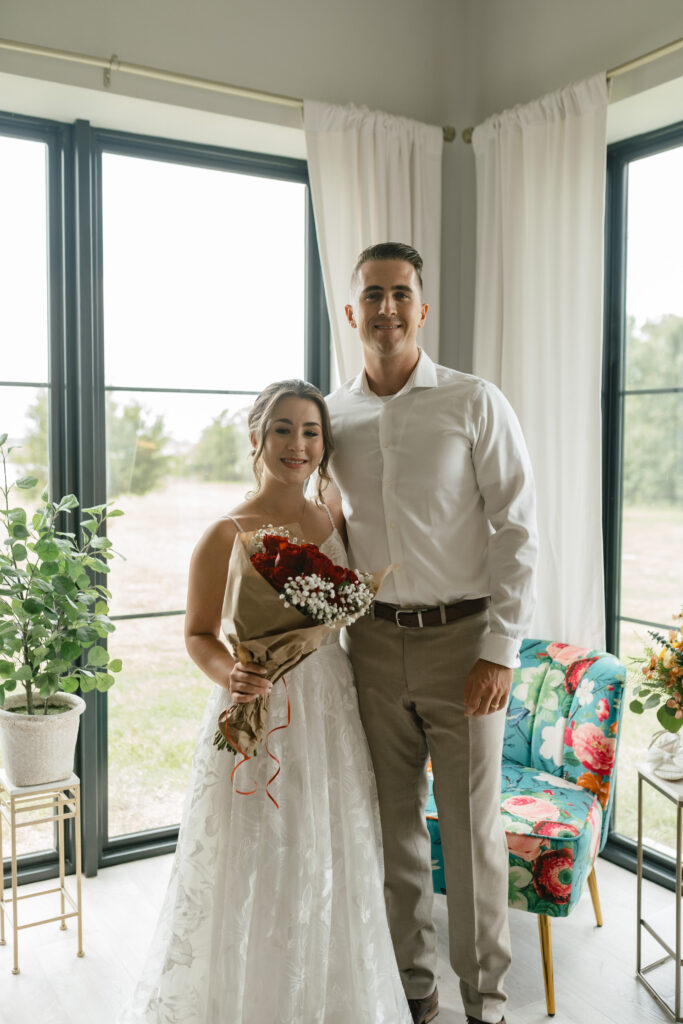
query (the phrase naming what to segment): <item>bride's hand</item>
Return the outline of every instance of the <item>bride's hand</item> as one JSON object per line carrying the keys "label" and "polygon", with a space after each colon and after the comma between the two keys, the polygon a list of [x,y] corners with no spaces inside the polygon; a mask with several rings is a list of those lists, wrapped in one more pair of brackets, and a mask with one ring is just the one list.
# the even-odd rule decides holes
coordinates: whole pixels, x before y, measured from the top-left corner
{"label": "bride's hand", "polygon": [[235,703],[246,703],[270,692],[272,684],[265,676],[265,668],[254,663],[243,665],[238,662],[234,665],[229,677],[229,688],[232,699]]}

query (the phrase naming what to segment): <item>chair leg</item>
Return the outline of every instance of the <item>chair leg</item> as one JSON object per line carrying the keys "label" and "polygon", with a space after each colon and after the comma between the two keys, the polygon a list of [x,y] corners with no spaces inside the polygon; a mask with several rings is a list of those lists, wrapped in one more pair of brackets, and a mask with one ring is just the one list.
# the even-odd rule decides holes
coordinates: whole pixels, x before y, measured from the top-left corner
{"label": "chair leg", "polygon": [[593,905],[597,926],[601,927],[603,924],[600,902],[598,890],[597,879],[594,868],[593,868],[588,878],[588,884]]}
{"label": "chair leg", "polygon": [[542,959],[547,1011],[549,1016],[555,1016],[554,982],[552,952],[551,923],[549,916],[542,914],[538,914],[538,922]]}

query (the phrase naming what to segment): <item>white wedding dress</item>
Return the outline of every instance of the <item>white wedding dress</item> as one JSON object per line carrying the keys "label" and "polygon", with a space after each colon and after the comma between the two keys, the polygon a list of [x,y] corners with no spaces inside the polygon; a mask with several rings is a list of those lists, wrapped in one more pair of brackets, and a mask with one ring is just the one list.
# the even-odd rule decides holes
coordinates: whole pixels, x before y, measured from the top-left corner
{"label": "white wedding dress", "polygon": [[[229,779],[236,757],[212,746],[218,717],[229,701],[227,691],[215,685],[201,725],[171,878],[146,965],[132,1000],[117,1024],[409,1024],[411,1019],[394,958],[384,905],[382,856],[377,801],[369,753],[360,721],[351,667],[333,632],[319,649],[286,676],[287,690],[279,680],[272,688],[269,710],[269,729],[287,722],[287,693],[291,708],[291,725],[272,734],[267,744],[281,762],[281,772],[269,788],[279,808],[267,797],[266,784],[278,765],[262,752],[236,772],[235,788],[257,791],[251,795],[237,795]],[[337,564],[346,564],[345,549],[335,530],[320,548]]]}

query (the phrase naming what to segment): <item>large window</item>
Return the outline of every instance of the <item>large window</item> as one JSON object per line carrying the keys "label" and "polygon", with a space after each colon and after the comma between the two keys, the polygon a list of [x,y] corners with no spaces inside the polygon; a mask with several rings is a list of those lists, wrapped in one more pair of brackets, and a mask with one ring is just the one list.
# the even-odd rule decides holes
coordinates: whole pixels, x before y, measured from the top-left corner
{"label": "large window", "polygon": [[[28,131],[12,137],[0,136],[0,384],[0,433],[9,433],[8,443],[16,448],[9,468],[10,478],[31,474],[40,481],[31,492],[23,492],[23,497],[30,509],[48,482],[48,398],[49,392],[48,347],[48,236],[47,215],[48,143],[38,134]],[[18,852],[25,855],[53,849],[54,839],[50,826],[44,825],[18,830]]]}
{"label": "large window", "polygon": [[[52,492],[74,490],[83,507],[110,499],[126,513],[110,523],[110,539],[125,559],[114,559],[107,582],[116,629],[109,644],[125,665],[109,694],[87,694],[76,765],[83,782],[84,855],[87,874],[95,873],[98,865],[173,848],[197,730],[210,686],[186,655],[182,636],[187,571],[191,550],[206,526],[239,502],[250,480],[245,416],[255,394],[272,380],[303,376],[325,389],[329,382],[329,341],[305,162],[97,131],[84,122],[66,126],[0,115],[1,218],[0,267],[2,349],[0,429],[22,444],[21,463],[46,480],[49,448]],[[35,835],[31,850],[43,850],[44,871],[51,870],[52,837]]]}
{"label": "large window", "polygon": [[[609,240],[605,442],[607,491],[606,518],[609,646],[626,662],[641,654],[650,629],[668,630],[683,601],[683,251],[680,241],[683,236],[683,125],[614,145],[609,152]],[[615,831],[631,845],[636,833],[636,764],[643,759],[650,739],[659,726],[653,710],[638,717],[625,708],[617,777]],[[645,838],[655,861],[665,865],[675,846],[675,815],[666,803],[651,802],[644,824]]]}

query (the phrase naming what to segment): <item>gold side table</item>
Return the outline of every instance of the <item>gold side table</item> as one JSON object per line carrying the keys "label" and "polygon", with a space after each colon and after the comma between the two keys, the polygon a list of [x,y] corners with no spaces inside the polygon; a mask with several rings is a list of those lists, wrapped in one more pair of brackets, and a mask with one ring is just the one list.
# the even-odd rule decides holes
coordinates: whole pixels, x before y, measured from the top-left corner
{"label": "gold side table", "polygon": [[[670,781],[659,778],[649,766],[639,765],[638,770],[637,834],[637,952],[636,975],[664,1011],[676,1022],[683,1021],[681,1014],[681,964],[682,948],[681,933],[682,915],[681,911],[683,839],[682,834],[683,796],[683,781]],[[643,783],[658,791],[676,806],[675,912],[675,934],[673,946],[642,916],[643,825]],[[675,972],[674,1005],[670,1005],[655,989],[644,975],[670,961],[674,962]],[[643,967],[642,960],[641,937],[643,929],[651,935],[664,951],[665,955]]]}
{"label": "gold side table", "polygon": [[[0,946],[5,944],[5,917],[10,923],[13,935],[14,964],[11,973],[19,974],[18,935],[21,930],[39,925],[61,921],[60,930],[66,930],[66,919],[77,917],[78,957],[84,956],[82,944],[80,804],[80,779],[74,774],[64,781],[29,787],[16,787],[11,784],[4,771],[0,769],[0,866],[3,858],[3,820],[9,827],[11,850],[11,898],[5,899],[4,872],[0,889]],[[56,823],[58,828],[59,885],[19,896],[17,877],[17,829],[46,822]],[[20,924],[20,901],[49,894],[59,894],[60,913],[41,920]],[[75,866],[76,894],[74,899],[65,885],[64,822],[70,819],[75,820]],[[18,820],[23,814],[44,810],[44,816],[23,821]],[[67,912],[67,902],[71,909]]]}

